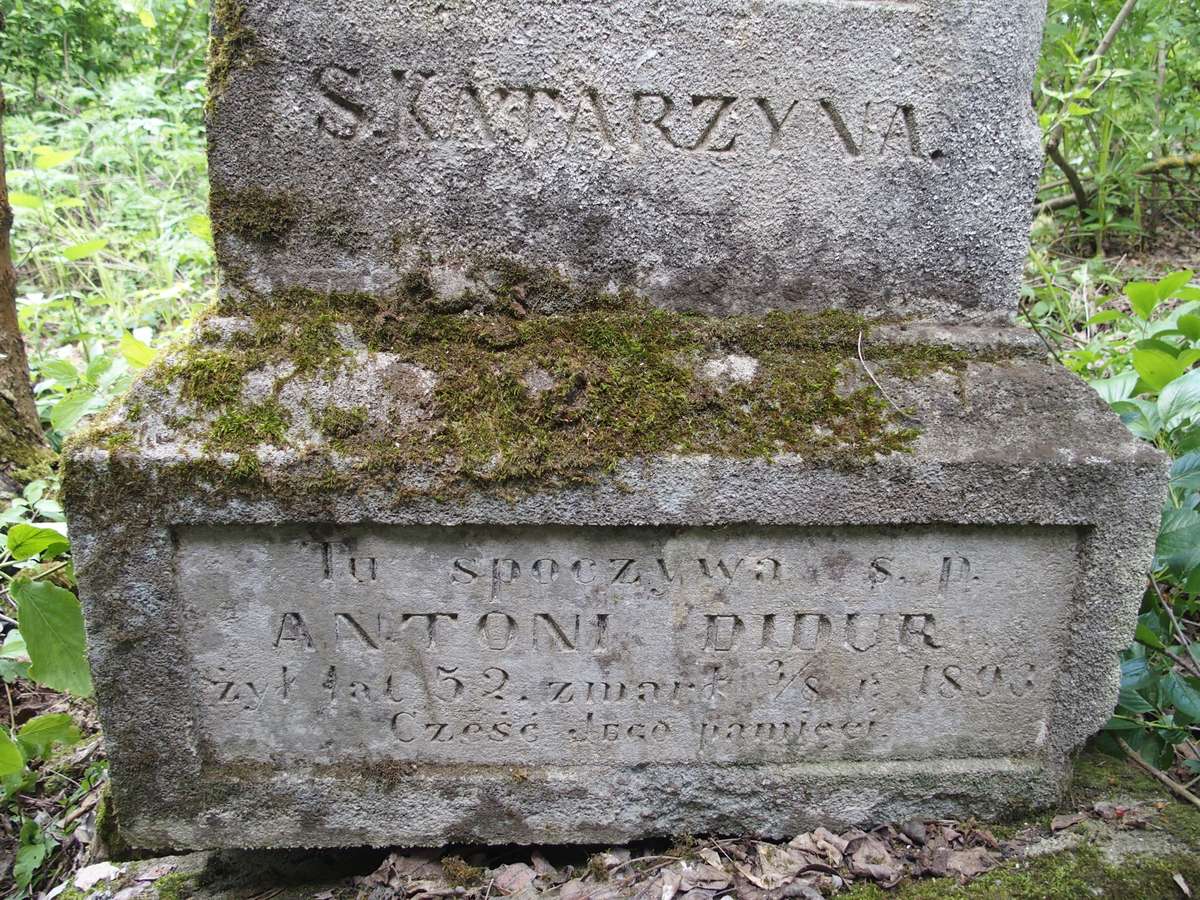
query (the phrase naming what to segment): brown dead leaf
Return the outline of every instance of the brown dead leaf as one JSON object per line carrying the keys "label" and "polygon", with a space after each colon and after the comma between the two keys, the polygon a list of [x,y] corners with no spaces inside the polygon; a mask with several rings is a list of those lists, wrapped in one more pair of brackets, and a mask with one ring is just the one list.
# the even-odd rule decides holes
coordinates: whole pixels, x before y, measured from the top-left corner
{"label": "brown dead leaf", "polygon": [[1072,827],[1089,818],[1088,813],[1076,813],[1074,814],[1062,814],[1054,817],[1051,822],[1051,831],[1056,833]]}
{"label": "brown dead leaf", "polygon": [[900,825],[900,832],[910,839],[916,846],[925,846],[927,839],[927,828],[925,822],[919,819],[911,819]]}
{"label": "brown dead leaf", "polygon": [[997,865],[998,859],[987,849],[980,847],[963,850],[951,851],[946,862],[947,871],[958,876],[961,882],[965,882],[989,871]]}
{"label": "brown dead leaf", "polygon": [[696,889],[718,891],[728,888],[732,884],[732,879],[725,869],[705,863],[698,864],[690,863],[685,863],[681,873],[680,889],[685,892],[690,892]]}
{"label": "brown dead leaf", "polygon": [[518,894],[531,886],[537,874],[531,866],[521,863],[503,865],[492,873],[494,889],[505,895]]}
{"label": "brown dead leaf", "polygon": [[903,873],[903,867],[895,860],[886,844],[871,834],[850,841],[847,847],[850,871],[856,876],[870,878],[884,887],[891,887],[898,883]]}

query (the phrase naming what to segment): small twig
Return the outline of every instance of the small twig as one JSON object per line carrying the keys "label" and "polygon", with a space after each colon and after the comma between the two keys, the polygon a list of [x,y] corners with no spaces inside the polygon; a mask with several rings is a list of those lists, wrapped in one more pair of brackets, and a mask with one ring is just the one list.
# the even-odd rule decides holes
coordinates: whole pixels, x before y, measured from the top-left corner
{"label": "small twig", "polygon": [[1089,205],[1089,194],[1075,168],[1070,164],[1062,153],[1059,144],[1047,147],[1046,153],[1064,175],[1068,181],[1078,207],[1083,210]]}
{"label": "small twig", "polygon": [[868,377],[889,405],[904,419],[911,421],[912,417],[906,413],[894,402],[874,375],[866,361],[863,348],[864,334],[860,329],[858,336],[858,340],[857,344],[859,361]]}
{"label": "small twig", "polygon": [[1116,740],[1118,744],[1128,757],[1138,766],[1155,778],[1177,796],[1200,809],[1200,798],[1183,786],[1176,782],[1168,775],[1144,760],[1135,752],[1123,738],[1117,737]]}
{"label": "small twig", "polygon": [[[1171,606],[1167,601],[1155,579],[1151,577],[1151,582],[1161,604],[1170,619],[1175,633],[1181,644],[1190,655],[1190,642],[1185,635]],[[1185,668],[1200,677],[1200,667],[1190,660],[1186,662],[1180,659],[1170,652],[1164,649],[1165,653]]]}
{"label": "small twig", "polygon": [[1061,365],[1066,365],[1057,351],[1057,350],[1046,338],[1030,314],[1028,309],[1023,309],[1022,314],[1025,318],[1034,332],[1039,338],[1057,362]]}

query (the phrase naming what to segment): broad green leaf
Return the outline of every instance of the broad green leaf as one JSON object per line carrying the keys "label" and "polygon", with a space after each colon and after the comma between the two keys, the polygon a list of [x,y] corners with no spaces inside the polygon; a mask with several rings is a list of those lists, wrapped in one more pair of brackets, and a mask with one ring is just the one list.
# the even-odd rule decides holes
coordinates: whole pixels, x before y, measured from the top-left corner
{"label": "broad green leaf", "polygon": [[50,378],[59,384],[68,387],[74,386],[79,381],[79,372],[69,360],[55,359],[41,366],[40,374],[45,377]]}
{"label": "broad green leaf", "polygon": [[5,777],[19,773],[25,768],[25,758],[17,744],[11,738],[7,730],[0,727],[0,777]]}
{"label": "broad green leaf", "polygon": [[1159,301],[1157,287],[1154,283],[1142,282],[1131,282],[1125,285],[1124,292],[1129,299],[1132,307],[1136,315],[1143,320],[1148,320]]}
{"label": "broad green leaf", "polygon": [[122,335],[120,343],[120,351],[132,369],[139,370],[143,369],[151,363],[157,352],[127,331]]}
{"label": "broad green leaf", "polygon": [[55,743],[70,745],[80,740],[80,732],[69,714],[61,713],[36,716],[24,724],[16,734],[16,739],[27,759],[45,757]]}
{"label": "broad green leaf", "polygon": [[1194,271],[1184,270],[1169,274],[1157,282],[1156,287],[1159,300],[1166,300],[1175,296],[1177,291],[1186,286],[1194,276]]}
{"label": "broad green leaf", "polygon": [[1087,320],[1086,325],[1098,325],[1129,318],[1127,314],[1120,310],[1112,309],[1108,309],[1097,313]]}
{"label": "broad green leaf", "polygon": [[1186,679],[1177,672],[1170,672],[1163,678],[1162,687],[1164,696],[1175,709],[1177,713],[1193,722],[1200,722],[1200,690],[1193,682],[1200,683],[1200,679]]}
{"label": "broad green leaf", "polygon": [[186,225],[190,233],[197,237],[207,241],[212,241],[212,233],[211,222],[209,216],[201,214],[190,216],[186,221]]}
{"label": "broad green leaf", "polygon": [[1150,684],[1154,681],[1154,673],[1149,667],[1148,661],[1143,657],[1139,657],[1132,659],[1126,660],[1121,663],[1121,689],[1130,691],[1137,690]]}
{"label": "broad green leaf", "polygon": [[37,196],[21,192],[14,191],[9,193],[8,197],[10,204],[14,207],[30,209],[41,209],[44,205],[43,201]]}
{"label": "broad green leaf", "polygon": [[143,8],[143,9],[139,11],[139,20],[143,27],[150,30],[156,28],[157,22],[152,12],[148,9]]}
{"label": "broad green leaf", "polygon": [[1184,374],[1184,369],[1175,356],[1154,348],[1140,348],[1134,350],[1132,354],[1133,366],[1142,379],[1155,391],[1160,391],[1172,381]]}
{"label": "broad green leaf", "polygon": [[40,170],[46,170],[63,165],[74,159],[79,152],[75,150],[46,150],[35,157],[35,167]]}
{"label": "broad green leaf", "polygon": [[28,660],[27,648],[24,640],[20,633],[19,629],[12,629],[7,634],[2,646],[0,646],[0,659]]}
{"label": "broad green leaf", "polygon": [[1200,370],[1192,370],[1173,380],[1163,387],[1157,402],[1157,408],[1164,428],[1170,431],[1188,419],[1200,418]]}
{"label": "broad green leaf", "polygon": [[1188,286],[1174,291],[1174,298],[1187,301],[1200,301],[1200,288]]}
{"label": "broad green leaf", "polygon": [[1165,646],[1159,637],[1150,626],[1143,622],[1139,621],[1135,636],[1135,640],[1144,645],[1157,650],[1162,650]]}
{"label": "broad green leaf", "polygon": [[75,197],[65,197],[51,201],[55,210],[82,208],[87,205],[81,198]]}
{"label": "broad green leaf", "polygon": [[1172,489],[1176,491],[1200,491],[1200,451],[1192,451],[1181,456],[1173,463],[1170,476]]}
{"label": "broad green leaf", "polygon": [[85,415],[89,413],[96,394],[91,388],[79,388],[68,393],[51,408],[50,419],[52,426],[58,431],[64,434],[69,433]]}
{"label": "broad green leaf", "polygon": [[27,645],[31,662],[31,675],[38,683],[56,690],[66,691],[81,697],[89,696],[93,689],[85,649],[85,633],[82,612],[78,599],[71,592],[44,581],[34,582],[20,577],[11,584],[10,591],[18,606],[18,624]]}
{"label": "broad green leaf", "polygon": [[1109,378],[1097,379],[1090,382],[1091,387],[1098,392],[1104,400],[1110,404],[1126,399],[1132,396],[1138,381],[1138,375],[1133,372],[1126,372]]}
{"label": "broad green leaf", "polygon": [[55,530],[21,523],[14,525],[8,530],[6,542],[8,550],[17,561],[24,561],[40,555],[44,559],[51,559],[65,552],[69,547],[69,542],[62,534]]}
{"label": "broad green leaf", "polygon": [[1142,696],[1139,692],[1135,691],[1122,690],[1119,695],[1118,706],[1121,711],[1135,716],[1142,713],[1154,712],[1154,706]]}
{"label": "broad green leaf", "polygon": [[12,870],[14,880],[18,887],[24,888],[30,884],[37,870],[45,860],[50,848],[45,842],[39,841],[35,843],[23,843],[17,851]]}
{"label": "broad green leaf", "polygon": [[1162,429],[1162,425],[1157,406],[1151,401],[1135,398],[1127,400],[1115,402],[1111,404],[1112,409],[1120,415],[1122,421],[1134,435],[1146,441],[1155,441]]}
{"label": "broad green leaf", "polygon": [[1192,509],[1182,509],[1166,508],[1164,512],[1156,549],[1158,564],[1170,569],[1181,578],[1187,578],[1200,564],[1200,513]]}
{"label": "broad green leaf", "polygon": [[107,239],[99,238],[68,247],[63,250],[63,256],[70,261],[78,261],[90,257],[103,250],[109,245]]}

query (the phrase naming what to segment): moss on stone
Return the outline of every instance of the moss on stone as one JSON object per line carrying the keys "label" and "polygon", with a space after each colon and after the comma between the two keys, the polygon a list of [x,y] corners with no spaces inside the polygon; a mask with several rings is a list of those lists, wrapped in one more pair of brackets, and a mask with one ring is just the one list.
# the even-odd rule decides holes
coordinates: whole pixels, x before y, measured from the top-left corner
{"label": "moss on stone", "polygon": [[1173,879],[1176,874],[1182,875],[1189,884],[1200,884],[1200,855],[1181,853],[1158,857],[1138,856],[1117,864],[1108,862],[1096,846],[1085,845],[1075,849],[1030,860],[1008,863],[966,885],[949,878],[906,882],[893,891],[884,891],[873,885],[858,885],[837,896],[846,900],[954,900],[958,898],[996,898],[1000,900],[1077,900],[1082,897],[1129,899],[1175,898],[1181,894]]}
{"label": "moss on stone", "polygon": [[157,893],[159,900],[181,900],[191,894],[189,889],[195,886],[194,877],[191,873],[177,872],[163,876],[152,883]]}
{"label": "moss on stone", "polygon": [[347,440],[356,436],[365,429],[368,419],[368,409],[364,406],[357,406],[347,409],[331,406],[320,412],[316,419],[319,430],[327,437],[334,440]]}
{"label": "moss on stone", "polygon": [[233,234],[245,240],[266,243],[278,243],[289,233],[299,220],[299,202],[290,194],[279,192],[270,192],[260,187],[254,186],[238,190],[214,189],[210,192],[209,208],[214,233],[218,238],[223,234]]}
{"label": "moss on stone", "polygon": [[230,75],[235,68],[252,64],[256,37],[255,33],[244,24],[246,7],[243,0],[215,0],[212,9],[212,26],[209,50],[208,85],[208,108],[210,115],[216,102],[226,88]]}
{"label": "moss on stone", "polygon": [[[813,463],[853,469],[878,455],[909,451],[917,435],[862,375],[857,351],[875,323],[843,311],[718,318],[661,310],[628,296],[575,287],[555,274],[499,263],[505,277],[493,283],[488,298],[465,292],[452,302],[435,298],[427,275],[414,274],[389,295],[288,289],[263,296],[242,285],[211,312],[227,324],[203,326],[212,339],[162,357],[146,380],[194,405],[193,415],[177,414],[180,426],[194,419],[191,438],[213,451],[239,453],[237,466],[200,461],[207,475],[227,474],[238,484],[261,472],[255,447],[266,442],[286,447],[284,409],[247,411],[242,394],[247,374],[274,372],[276,398],[284,382],[301,374],[329,378],[339,371],[353,375],[355,345],[390,354],[435,376],[433,393],[418,417],[372,432],[369,440],[350,440],[365,432],[366,410],[331,407],[310,412],[314,426],[344,458],[335,471],[329,455],[307,454],[304,479],[325,489],[350,488],[372,475],[402,483],[423,482],[422,493],[440,498],[473,487],[532,489],[591,481],[625,460],[672,453],[769,459],[781,453],[798,455]],[[937,368],[960,369],[983,354],[882,342],[869,347],[873,370],[915,379]],[[752,357],[758,365],[751,378],[707,376],[706,365],[734,356]]]}

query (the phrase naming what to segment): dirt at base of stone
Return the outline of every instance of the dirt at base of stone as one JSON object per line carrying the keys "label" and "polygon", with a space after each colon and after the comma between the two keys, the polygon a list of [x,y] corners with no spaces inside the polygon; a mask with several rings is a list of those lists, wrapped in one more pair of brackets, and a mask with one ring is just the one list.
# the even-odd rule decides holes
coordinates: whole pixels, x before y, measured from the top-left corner
{"label": "dirt at base of stone", "polygon": [[103,862],[81,870],[55,896],[73,900],[180,900],[192,897],[207,900],[318,898],[322,900],[431,900],[441,898],[555,897],[564,900],[692,900],[806,898],[936,900],[961,897],[1042,898],[1108,897],[1185,898],[1200,894],[1200,811],[1165,798],[1154,784],[1122,762],[1090,754],[1079,760],[1073,793],[1058,811],[1023,822],[986,826],[977,822],[916,821],[835,834],[821,827],[783,844],[745,839],[682,838],[618,848],[451,848],[439,851],[383,850],[339,851],[215,852],[114,864]]}

